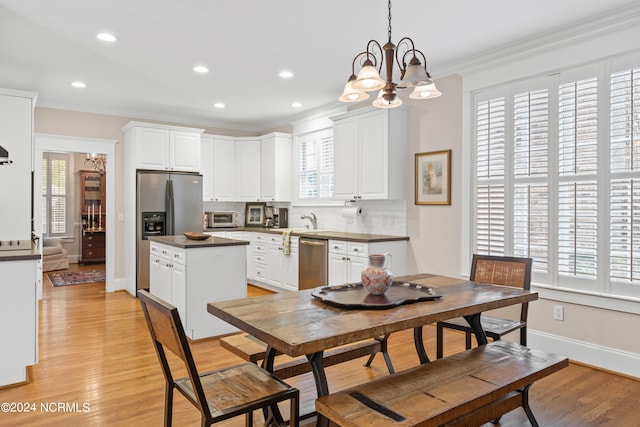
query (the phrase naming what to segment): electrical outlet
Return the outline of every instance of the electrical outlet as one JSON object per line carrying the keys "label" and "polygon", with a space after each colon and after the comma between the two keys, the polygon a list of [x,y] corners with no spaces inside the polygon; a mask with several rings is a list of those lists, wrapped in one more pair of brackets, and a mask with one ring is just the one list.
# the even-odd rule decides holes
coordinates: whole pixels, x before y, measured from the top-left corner
{"label": "electrical outlet", "polygon": [[124,221],[124,215],[123,213],[119,213],[118,216],[118,220],[120,221]]}
{"label": "electrical outlet", "polygon": [[564,313],[563,306],[559,305],[554,305],[554,319],[556,320],[563,321],[564,319]]}

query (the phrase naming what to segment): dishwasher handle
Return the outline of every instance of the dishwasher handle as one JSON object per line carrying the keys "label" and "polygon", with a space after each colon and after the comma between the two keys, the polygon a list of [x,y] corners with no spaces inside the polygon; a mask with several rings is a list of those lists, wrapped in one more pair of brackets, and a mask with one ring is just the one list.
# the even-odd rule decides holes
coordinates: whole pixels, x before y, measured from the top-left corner
{"label": "dishwasher handle", "polygon": [[327,243],[325,241],[321,241],[307,240],[299,239],[299,244],[304,245],[319,246],[323,246]]}

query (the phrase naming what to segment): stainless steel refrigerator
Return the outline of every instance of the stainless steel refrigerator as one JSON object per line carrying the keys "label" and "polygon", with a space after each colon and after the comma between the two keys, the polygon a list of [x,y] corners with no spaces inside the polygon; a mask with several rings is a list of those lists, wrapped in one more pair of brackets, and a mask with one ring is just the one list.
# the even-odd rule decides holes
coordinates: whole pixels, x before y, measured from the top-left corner
{"label": "stainless steel refrigerator", "polygon": [[136,215],[137,255],[137,289],[149,289],[149,236],[178,235],[188,231],[201,232],[203,228],[202,175],[196,173],[147,171],[139,170],[137,174],[137,211]]}

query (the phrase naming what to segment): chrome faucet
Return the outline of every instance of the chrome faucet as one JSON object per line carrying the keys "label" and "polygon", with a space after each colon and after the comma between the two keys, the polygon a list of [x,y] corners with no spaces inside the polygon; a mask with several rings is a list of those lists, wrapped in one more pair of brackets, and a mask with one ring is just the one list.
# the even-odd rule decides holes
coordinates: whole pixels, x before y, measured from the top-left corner
{"label": "chrome faucet", "polygon": [[[313,230],[317,229],[317,218],[315,214],[313,213],[308,214],[310,215],[303,215],[302,214],[301,219],[306,219],[310,220],[312,227]],[[309,228],[309,226],[305,224],[305,228]]]}

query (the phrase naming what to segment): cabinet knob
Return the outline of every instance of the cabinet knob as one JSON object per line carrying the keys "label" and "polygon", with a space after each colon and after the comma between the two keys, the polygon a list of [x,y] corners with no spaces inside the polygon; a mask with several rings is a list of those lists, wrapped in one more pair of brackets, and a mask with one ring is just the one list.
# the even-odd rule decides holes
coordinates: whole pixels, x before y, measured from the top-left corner
{"label": "cabinet knob", "polygon": [[353,252],[358,252],[359,251],[358,248],[353,248]]}

